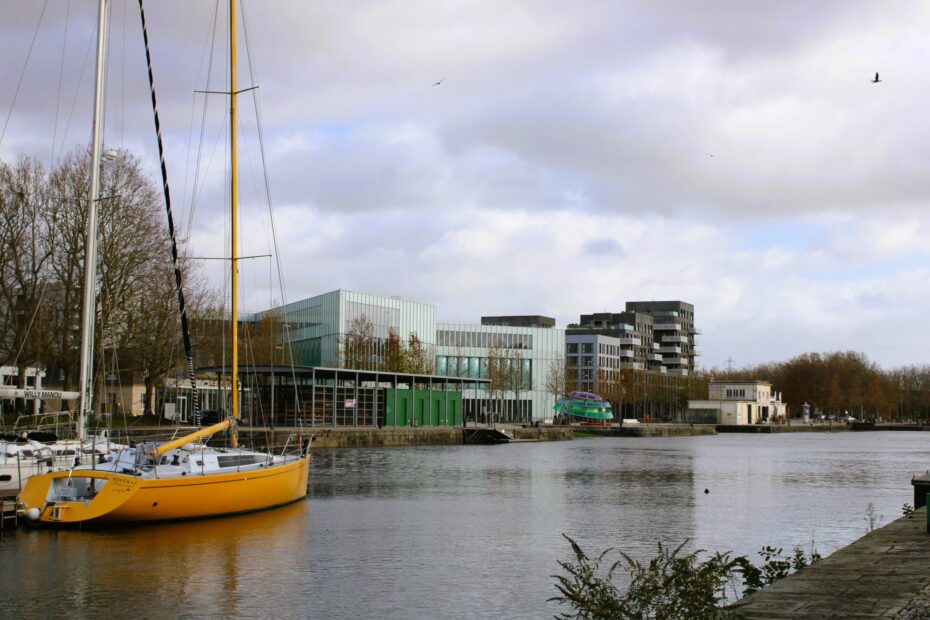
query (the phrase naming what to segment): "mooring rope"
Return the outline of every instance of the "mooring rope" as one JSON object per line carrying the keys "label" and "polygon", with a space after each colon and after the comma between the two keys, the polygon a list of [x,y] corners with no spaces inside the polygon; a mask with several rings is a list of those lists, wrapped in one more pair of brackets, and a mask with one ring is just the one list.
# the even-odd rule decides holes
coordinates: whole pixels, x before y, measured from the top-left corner
{"label": "mooring rope", "polygon": [[194,419],[197,426],[201,426],[201,417],[193,363],[193,357],[190,334],[182,285],[182,278],[178,255],[175,229],[172,212],[168,179],[158,112],[150,50],[143,5],[143,0],[139,0],[140,14],[141,18],[151,96],[157,140],[169,232],[171,241],[172,257],[185,352],[188,368],[188,374],[191,385]]}

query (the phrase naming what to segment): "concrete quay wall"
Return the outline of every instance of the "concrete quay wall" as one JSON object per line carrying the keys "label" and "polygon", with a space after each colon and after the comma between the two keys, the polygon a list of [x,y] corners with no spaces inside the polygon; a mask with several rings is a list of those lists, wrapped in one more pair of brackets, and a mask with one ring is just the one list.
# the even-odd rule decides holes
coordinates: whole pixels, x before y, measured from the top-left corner
{"label": "concrete quay wall", "polygon": [[[344,448],[443,445],[463,445],[463,432],[461,427],[442,427],[424,428],[402,427],[365,428],[327,427],[279,428],[274,430],[252,427],[239,427],[240,441],[245,445],[261,448],[269,446],[280,449],[289,441],[294,442],[298,436],[313,437],[312,448]],[[514,438],[520,440],[553,441],[572,440],[572,428],[554,427],[503,427],[514,432]],[[128,438],[132,442],[149,441],[155,438],[166,439],[173,429],[147,427],[128,430]],[[114,440],[119,441],[127,435],[127,431],[122,430],[114,434]],[[213,443],[222,443],[226,439],[216,435]],[[183,428],[178,433],[190,432],[193,428]]]}
{"label": "concrete quay wall", "polygon": [[875,530],[818,562],[736,602],[724,610],[723,617],[753,620],[771,619],[874,618],[930,618],[930,538],[926,526],[926,507]]}
{"label": "concrete quay wall", "polygon": [[620,426],[579,426],[573,427],[577,435],[613,437],[660,437],[716,435],[715,425],[703,424],[660,424],[631,424]]}
{"label": "concrete quay wall", "polygon": [[783,425],[760,424],[746,425],[716,425],[716,429],[718,433],[787,433],[810,432],[844,432],[852,430],[850,426],[838,423],[832,425],[822,424],[809,424],[795,423],[797,424]]}

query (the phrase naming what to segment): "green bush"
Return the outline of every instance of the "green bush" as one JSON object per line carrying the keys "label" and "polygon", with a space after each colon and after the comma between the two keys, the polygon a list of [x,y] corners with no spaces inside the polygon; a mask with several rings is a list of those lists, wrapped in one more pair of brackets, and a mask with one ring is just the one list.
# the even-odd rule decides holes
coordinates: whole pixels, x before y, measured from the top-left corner
{"label": "green bush", "polygon": [[[575,555],[575,561],[559,561],[565,574],[553,575],[560,595],[548,599],[571,607],[571,611],[560,613],[555,617],[561,620],[639,619],[688,620],[698,618],[716,618],[720,613],[720,605],[729,601],[726,586],[730,586],[736,599],[740,583],[745,594],[751,593],[820,559],[820,555],[814,550],[808,555],[799,547],[795,547],[791,555],[784,555],[782,549],[766,546],[759,553],[763,560],[760,568],[743,556],[731,557],[730,551],[706,556],[704,550],[683,551],[687,541],[673,549],[658,543],[658,553],[646,565],[620,551],[621,558],[610,565],[604,574],[602,566],[606,557],[614,549],[608,549],[592,560],[573,539],[563,534],[570,544]],[[622,566],[631,578],[630,586],[622,593],[613,583],[615,572]]]}

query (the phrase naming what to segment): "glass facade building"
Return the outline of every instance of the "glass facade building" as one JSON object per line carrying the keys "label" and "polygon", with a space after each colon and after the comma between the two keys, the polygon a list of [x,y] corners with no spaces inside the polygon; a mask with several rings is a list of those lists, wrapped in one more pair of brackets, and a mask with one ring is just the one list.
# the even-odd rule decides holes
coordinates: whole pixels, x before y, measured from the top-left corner
{"label": "glass facade building", "polygon": [[416,334],[434,361],[434,376],[489,380],[489,359],[497,358],[497,367],[507,373],[506,389],[498,389],[492,395],[485,384],[476,384],[464,390],[462,406],[465,417],[473,420],[520,421],[551,420],[555,398],[544,388],[551,365],[563,363],[565,353],[565,330],[552,327],[533,327],[437,322],[435,306],[392,297],[338,290],[267,310],[255,315],[256,321],[272,313],[284,323],[285,336],[291,343],[296,365],[335,368],[340,365],[340,344],[355,320],[364,316],[372,324],[374,341],[384,341],[392,328],[405,342],[410,334]]}
{"label": "glass facade building", "polygon": [[494,394],[466,392],[465,397],[476,401],[467,413],[479,421],[490,416],[499,421],[527,422],[552,419],[555,397],[546,391],[546,380],[552,364],[561,364],[565,355],[565,330],[552,327],[529,327],[486,325],[462,323],[439,323],[437,327],[436,374],[441,375],[489,379],[489,358],[496,357],[510,379],[505,388]]}
{"label": "glass facade building", "polygon": [[284,324],[285,336],[291,343],[295,358],[294,363],[300,365],[329,367],[333,368],[339,365],[339,345],[355,320],[365,317],[372,323],[374,339],[385,340],[392,328],[404,341],[411,333],[415,334],[428,346],[435,342],[436,306],[390,297],[366,294],[343,290],[338,290],[267,310],[256,315],[258,320],[270,314],[277,315]]}

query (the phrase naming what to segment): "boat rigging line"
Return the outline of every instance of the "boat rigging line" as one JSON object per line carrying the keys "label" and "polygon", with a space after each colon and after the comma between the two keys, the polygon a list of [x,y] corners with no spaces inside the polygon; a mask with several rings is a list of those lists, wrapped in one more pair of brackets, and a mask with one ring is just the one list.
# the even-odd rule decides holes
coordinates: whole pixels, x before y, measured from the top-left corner
{"label": "boat rigging line", "polygon": [[[185,194],[190,188],[190,198],[187,231],[193,230],[193,221],[197,203],[198,185],[203,157],[204,140],[206,133],[207,99],[204,96],[200,122],[200,134],[197,142],[198,146],[195,162],[194,178],[189,186],[187,176],[190,171],[191,150],[190,146],[193,142],[193,128],[195,97],[192,101],[191,120],[188,136],[188,145],[187,158],[185,164],[185,179],[184,184]],[[218,0],[214,6],[211,35],[206,43],[204,52],[201,56],[200,68],[203,68],[203,57],[209,49],[206,74],[206,83],[208,87],[213,68],[214,54],[214,48],[211,42],[215,40],[218,21],[219,4]],[[200,75],[198,70],[198,81]]]}
{"label": "boat rigging line", "polygon": [[0,131],[0,145],[2,143],[6,133],[23,81],[35,44],[48,4],[48,0],[46,0],[42,8],[30,45],[23,67],[18,80],[6,119],[4,123],[2,131]]}
{"label": "boat rigging line", "polygon": [[171,204],[169,185],[159,116],[158,111],[151,57],[143,4],[143,0],[139,0],[139,4],[152,104],[158,149],[169,232],[171,243],[172,257],[175,279],[175,286],[177,295],[188,374],[191,387],[192,404],[195,422],[197,426],[201,426],[201,416],[194,372],[192,347],[183,291],[181,269],[179,264],[175,228]]}
{"label": "boat rigging line", "polygon": [[[285,283],[278,244],[278,237],[275,222],[264,140],[264,136],[260,103],[257,91],[253,91],[252,96],[256,119],[256,124],[269,217],[273,250],[278,279],[279,289],[282,296],[282,305],[287,305],[287,297]],[[254,64],[248,26],[248,20],[243,2],[240,9],[250,80],[255,85]],[[301,406],[297,386],[296,371],[294,367],[293,348],[287,346],[297,407],[297,415],[299,420]],[[285,316],[283,323],[286,336],[285,342],[290,342],[290,325]]]}
{"label": "boat rigging line", "polygon": [[64,32],[59,70],[57,92],[55,103],[56,107],[55,112],[55,119],[51,144],[51,149],[49,165],[50,170],[54,168],[55,156],[55,144],[56,146],[60,115],[62,88],[67,47],[68,35],[68,28],[70,21],[70,16],[71,0],[67,0],[66,11],[64,23]]}

